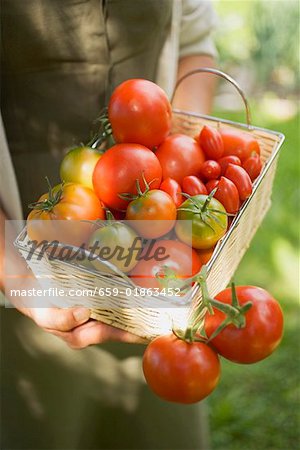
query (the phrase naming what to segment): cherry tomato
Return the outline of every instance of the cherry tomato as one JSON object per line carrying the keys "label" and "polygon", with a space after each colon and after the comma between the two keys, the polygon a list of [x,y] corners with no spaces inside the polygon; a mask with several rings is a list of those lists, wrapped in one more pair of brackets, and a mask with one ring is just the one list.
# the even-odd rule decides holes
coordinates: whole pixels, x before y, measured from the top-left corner
{"label": "cherry tomato", "polygon": [[248,134],[242,131],[229,128],[220,128],[220,134],[221,134],[224,146],[224,156],[233,155],[238,156],[242,162],[243,161],[251,156],[252,152],[257,152],[255,153],[260,154],[260,148],[258,142],[255,138]]}
{"label": "cherry tomato", "polygon": [[203,164],[201,168],[201,173],[202,177],[208,180],[214,179],[218,179],[221,173],[221,168],[218,162],[213,160],[206,160]]}
{"label": "cherry tomato", "polygon": [[[263,359],[270,355],[277,347],[281,340],[283,332],[283,316],[281,308],[278,302],[265,290],[254,286],[240,286],[235,288],[240,306],[250,301],[254,305],[245,313],[246,324],[244,328],[238,328],[232,324],[225,327],[211,342],[218,352],[224,357],[232,361],[239,363],[254,363]],[[212,334],[223,321],[225,317],[225,314],[214,308],[214,315],[207,314],[205,320],[205,330],[208,337]],[[223,303],[230,304],[232,300],[232,295],[230,287],[218,294],[215,298]]]}
{"label": "cherry tomato", "polygon": [[136,144],[117,144],[105,152],[96,165],[93,175],[93,181],[94,189],[97,195],[108,207],[116,209],[125,209],[129,203],[118,195],[125,193],[137,194],[136,180],[138,180],[143,191],[146,188],[143,180],[143,175],[148,183],[151,183],[151,188],[155,189],[160,187],[162,171],[159,161],[153,152],[144,146]]}
{"label": "cherry tomato", "polygon": [[240,199],[242,201],[246,200],[251,195],[252,191],[252,182],[248,174],[243,167],[238,166],[230,163],[227,168],[225,173],[225,177],[232,181],[236,186],[239,193]]}
{"label": "cherry tomato", "polygon": [[[106,272],[105,267],[96,257],[98,257],[116,266],[120,270],[126,273],[133,269],[137,263],[139,254],[142,249],[142,243],[135,232],[127,224],[117,221],[113,221],[98,228],[91,237],[89,243],[90,255],[92,255],[91,264],[97,269],[102,272]],[[132,254],[130,254],[130,249],[132,249]]]}
{"label": "cherry tomato", "polygon": [[81,184],[93,189],[92,177],[95,166],[102,154],[96,150],[86,146],[80,146],[70,150],[65,156],[62,161],[60,168],[60,177],[62,181],[67,182],[72,182]]}
{"label": "cherry tomato", "polygon": [[220,238],[226,233],[228,221],[225,209],[221,203],[213,197],[207,206],[206,202],[208,196],[204,195],[197,195],[188,199],[182,204],[178,210],[177,218],[177,222],[175,226],[175,231],[178,238],[182,241],[196,249],[207,249],[213,247]]}
{"label": "cherry tomato", "polygon": [[104,219],[105,215],[102,203],[99,200],[94,192],[89,188],[80,184],[70,183],[62,184],[50,189],[48,193],[41,196],[37,202],[31,205],[32,209],[27,218],[27,233],[30,239],[40,241],[45,240],[50,242],[57,240],[63,243],[76,246],[80,246],[84,244],[93,230],[93,225],[82,221],[86,220],[93,221],[97,219]]}
{"label": "cherry tomato", "polygon": [[143,237],[148,239],[152,239],[160,237],[166,234],[174,227],[177,213],[175,204],[170,196],[166,192],[159,190],[151,190],[129,203],[126,213],[126,219],[130,221],[131,226]]}
{"label": "cherry tomato", "polygon": [[191,175],[183,178],[182,184],[183,192],[188,194],[192,196],[200,194],[207,194],[207,190],[205,185],[198,177]]}
{"label": "cherry tomato", "polygon": [[261,171],[262,167],[262,163],[260,157],[257,153],[253,153],[251,156],[244,161],[242,166],[246,171],[249,175],[252,181],[254,181],[259,175]]}
{"label": "cherry tomato", "polygon": [[182,191],[180,186],[178,182],[175,180],[169,177],[164,180],[160,186],[160,189],[170,195],[172,199],[176,206],[177,207],[179,207],[183,201],[183,196],[181,195]]}
{"label": "cherry tomato", "polygon": [[181,279],[189,278],[197,274],[201,268],[201,261],[195,250],[182,242],[171,240],[160,240],[146,247],[143,259],[140,260],[131,273],[130,276],[137,285],[147,288],[156,288],[161,289],[163,287],[156,275],[162,273],[163,268],[167,267],[173,271]]}
{"label": "cherry tomato", "polygon": [[167,137],[165,141],[161,144],[156,152],[156,155],[160,162],[162,168],[164,180],[169,177],[175,179],[180,185],[185,176],[194,175],[199,175],[201,166],[205,159],[204,154],[198,143],[196,140],[188,136],[181,134],[174,134]]}
{"label": "cherry tomato", "polygon": [[230,156],[225,156],[222,158],[218,160],[218,162],[221,168],[221,175],[224,175],[228,166],[229,163],[236,164],[234,165],[242,166],[241,161],[238,157],[233,155],[228,155]]}
{"label": "cherry tomato", "polygon": [[198,139],[199,143],[205,154],[208,159],[216,160],[222,157],[224,152],[224,146],[221,135],[218,130],[209,126],[204,126],[201,131]]}
{"label": "cherry tomato", "polygon": [[218,383],[220,375],[220,364],[218,356],[210,347],[203,343],[197,342],[189,343],[172,335],[156,337],[148,346],[143,357],[143,370],[146,381],[152,391],[162,399],[173,402],[187,404],[194,403],[200,401],[206,397],[214,390]]}
{"label": "cherry tomato", "polygon": [[207,193],[210,194],[212,190],[213,190],[218,186],[219,180],[211,180],[206,183],[206,185]]}
{"label": "cherry tomato", "polygon": [[108,110],[108,114],[115,140],[119,143],[134,143],[143,145],[151,149],[157,146],[166,138],[170,131],[172,114],[171,105],[164,91],[154,83],[148,80],[142,79],[129,79],[118,86],[114,91],[110,99]]}
{"label": "cherry tomato", "polygon": [[224,207],[228,213],[236,214],[239,209],[240,205],[239,193],[236,185],[232,181],[227,178],[222,176],[218,182],[216,194],[215,192],[214,197],[215,198],[220,201],[220,202]]}

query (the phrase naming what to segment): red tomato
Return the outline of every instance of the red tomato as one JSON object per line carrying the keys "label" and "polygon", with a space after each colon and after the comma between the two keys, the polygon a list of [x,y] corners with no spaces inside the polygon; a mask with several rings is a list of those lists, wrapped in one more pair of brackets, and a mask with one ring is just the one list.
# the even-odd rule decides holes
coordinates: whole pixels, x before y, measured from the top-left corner
{"label": "red tomato", "polygon": [[156,152],[156,155],[159,160],[162,167],[164,181],[168,177],[174,178],[180,185],[184,177],[190,175],[199,175],[201,166],[205,159],[203,151],[194,138],[181,134],[175,134],[166,138],[166,140],[161,144]]}
{"label": "red tomato", "polygon": [[249,175],[252,181],[254,181],[259,175],[261,171],[262,167],[262,163],[260,157],[257,153],[255,153],[252,155],[243,162],[243,167]]}
{"label": "red tomato", "polygon": [[206,160],[203,164],[201,168],[201,176],[208,180],[214,179],[218,179],[221,173],[221,168],[218,162],[213,160]]}
{"label": "red tomato", "polygon": [[[265,290],[254,286],[238,286],[236,291],[240,306],[250,301],[252,302],[252,307],[245,313],[246,324],[244,328],[237,328],[235,325],[231,324],[224,328],[211,342],[221,356],[238,363],[254,363],[263,359],[270,355],[277,347],[281,340],[283,332],[283,316],[281,308],[278,302]],[[214,308],[214,315],[207,314],[205,320],[205,330],[209,338],[212,334],[223,321],[225,317],[225,314]],[[228,288],[217,295],[215,299],[227,304],[231,304],[232,298],[231,288]]]}
{"label": "red tomato", "polygon": [[239,193],[240,199],[242,201],[246,200],[251,194],[252,192],[252,183],[250,178],[248,174],[243,167],[237,166],[238,165],[229,164],[227,168],[225,173],[225,177],[232,181],[236,186]]}
{"label": "red tomato", "polygon": [[109,207],[115,209],[125,209],[129,202],[119,197],[119,195],[124,193],[137,194],[136,181],[138,179],[142,190],[146,189],[143,179],[143,175],[148,183],[152,182],[150,187],[154,189],[160,187],[162,171],[160,164],[157,158],[153,152],[144,146],[136,144],[117,144],[105,152],[96,165],[93,175],[93,181],[94,189],[98,197]]}
{"label": "red tomato", "polygon": [[179,207],[183,201],[183,196],[181,195],[182,191],[180,186],[178,182],[175,180],[171,178],[166,178],[162,183],[160,186],[160,189],[165,192],[169,194],[177,207]]}
{"label": "red tomato", "polygon": [[249,157],[254,152],[260,155],[260,148],[258,142],[255,138],[248,134],[242,131],[229,128],[221,128],[220,131],[222,138],[224,146],[224,156],[233,155],[238,156],[242,162]]}
{"label": "red tomato", "polygon": [[210,180],[210,181],[206,183],[206,185],[207,193],[210,194],[212,190],[213,190],[218,186],[219,180]]}
{"label": "red tomato", "polygon": [[238,157],[233,155],[228,155],[230,156],[226,156],[218,160],[218,162],[221,168],[221,175],[224,175],[228,166],[229,163],[236,164],[234,165],[242,166],[241,161]]}
{"label": "red tomato", "polygon": [[143,145],[152,149],[157,146],[166,138],[170,131],[172,114],[171,105],[164,91],[154,83],[148,80],[140,79],[129,79],[118,86],[114,91],[110,99],[108,110],[108,114],[115,140],[120,143],[134,143]]}
{"label": "red tomato", "polygon": [[221,158],[224,152],[224,146],[221,135],[218,130],[209,126],[204,126],[202,129],[198,138],[198,140],[207,158],[215,160]]}
{"label": "red tomato", "polygon": [[164,266],[165,266],[173,270],[180,279],[192,277],[200,271],[201,267],[201,261],[195,250],[182,242],[171,240],[160,240],[149,246],[147,258],[141,259],[130,274],[130,276],[137,285],[147,288],[163,288],[155,274],[161,273]]}
{"label": "red tomato", "polygon": [[202,265],[207,264],[210,260],[212,256],[214,250],[214,246],[213,248],[201,250],[196,250],[198,255],[200,258]]}
{"label": "red tomato", "polygon": [[103,220],[105,217],[103,206],[93,191],[84,185],[72,183],[67,183],[63,185],[57,185],[51,191],[46,194],[42,195],[36,203],[31,205],[32,209],[27,218],[27,232],[30,239],[40,242],[43,240],[52,241],[58,240],[60,242],[71,245],[80,246],[86,242],[93,230],[93,225],[82,221],[84,220],[93,221],[97,219]]}
{"label": "red tomato", "polygon": [[143,357],[143,370],[145,378],[149,386],[154,393],[163,399],[168,401],[186,404],[194,403],[200,401],[206,397],[214,390],[218,383],[220,375],[220,364],[218,356],[210,347],[203,343],[197,342],[189,343],[174,336],[176,335],[169,335],[156,338],[148,345]]}
{"label": "red tomato", "polygon": [[166,192],[159,190],[150,190],[150,191],[137,198],[129,203],[126,213],[126,219],[131,221],[131,225],[138,233],[141,236],[148,239],[152,239],[160,237],[168,233],[174,227],[177,213],[175,204],[170,196]]}
{"label": "red tomato", "polygon": [[192,196],[200,194],[207,194],[207,190],[205,184],[197,177],[192,175],[190,176],[184,177],[182,184],[183,192],[188,194]]}
{"label": "red tomato", "polygon": [[224,207],[228,213],[234,214],[238,212],[240,205],[239,193],[237,187],[232,181],[227,178],[222,176],[218,182],[216,194],[215,192],[214,196]]}

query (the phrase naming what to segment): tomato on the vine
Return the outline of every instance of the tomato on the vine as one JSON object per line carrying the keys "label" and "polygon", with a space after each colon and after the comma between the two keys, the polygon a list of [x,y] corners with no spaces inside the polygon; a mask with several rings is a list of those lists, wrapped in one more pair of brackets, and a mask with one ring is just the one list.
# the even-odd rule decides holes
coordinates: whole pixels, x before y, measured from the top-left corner
{"label": "tomato on the vine", "polygon": [[172,114],[171,106],[166,94],[157,84],[145,79],[129,79],[120,84],[114,91],[110,99],[108,109],[108,115],[116,142],[121,143],[133,143],[140,144],[152,149],[160,144],[166,138],[170,131]]}
{"label": "tomato on the vine", "polygon": [[160,162],[162,168],[163,178],[164,180],[169,177],[174,178],[180,185],[185,176],[194,175],[199,175],[201,167],[205,159],[204,153],[196,140],[188,136],[181,134],[175,134],[167,137],[163,143],[159,147],[156,152],[156,155]]}
{"label": "tomato on the vine", "polygon": [[202,129],[199,135],[198,140],[205,154],[208,159],[216,160],[222,157],[224,150],[224,146],[221,135],[217,129],[211,127],[206,125]]}
{"label": "tomato on the vine", "polygon": [[220,375],[220,364],[218,356],[208,345],[200,342],[194,342],[190,343],[183,340],[179,339],[174,335],[166,335],[154,339],[148,346],[143,357],[143,371],[147,383],[153,392],[161,398],[168,401],[186,404],[194,403],[200,401],[206,397],[214,390],[218,383]]}
{"label": "tomato on the vine", "polygon": [[228,223],[227,215],[224,207],[219,201],[214,198],[210,198],[206,195],[198,195],[187,199],[180,207],[178,210],[177,219],[175,230],[177,237],[182,241],[196,249],[207,249],[213,247],[220,238],[223,237],[226,232]]}
{"label": "tomato on the vine", "polygon": [[[279,304],[266,290],[253,286],[237,286],[236,291],[238,302],[242,306],[248,302],[252,302],[252,306],[245,314],[245,327],[239,328],[232,324],[227,325],[211,342],[220,355],[234,362],[247,364],[254,363],[263,359],[270,355],[277,347],[281,340],[283,332],[283,316],[281,308]],[[207,314],[205,318],[205,330],[208,337],[219,327],[226,317],[224,313],[214,308],[214,315]],[[215,299],[225,304],[232,304],[232,290],[228,288],[218,294]]]}
{"label": "tomato on the vine", "polygon": [[130,202],[119,196],[124,193],[133,194],[137,194],[137,189],[136,182],[138,180],[142,189],[145,189],[145,184],[143,178],[150,184],[153,189],[159,188],[161,182],[162,170],[159,161],[153,152],[144,146],[136,144],[117,144],[105,152],[96,165],[93,175],[93,181],[94,189],[98,197],[109,207],[115,209],[125,209]]}
{"label": "tomato on the vine", "polygon": [[169,194],[161,190],[149,190],[130,202],[127,208],[126,215],[126,219],[130,221],[131,226],[137,231],[140,236],[149,239],[154,239],[162,236],[168,233],[174,227],[177,213],[176,206]]}
{"label": "tomato on the vine", "polygon": [[176,206],[176,208],[180,206],[183,200],[182,191],[181,187],[177,181],[169,177],[170,178],[166,178],[161,184],[159,189],[163,191],[170,195]]}

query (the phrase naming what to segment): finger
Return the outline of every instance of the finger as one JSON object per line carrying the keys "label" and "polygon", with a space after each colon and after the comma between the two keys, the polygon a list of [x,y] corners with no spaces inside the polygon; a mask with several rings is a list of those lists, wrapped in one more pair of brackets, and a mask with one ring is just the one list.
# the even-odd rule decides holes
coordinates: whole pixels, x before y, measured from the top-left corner
{"label": "finger", "polygon": [[64,340],[72,349],[82,349],[94,344],[101,344],[110,340],[128,343],[135,343],[139,344],[146,343],[146,341],[139,337],[127,332],[123,331],[102,323],[94,321],[90,321],[68,332],[64,332],[55,330],[47,330],[50,332]]}
{"label": "finger", "polygon": [[90,310],[86,308],[79,307],[77,308],[62,309],[60,308],[36,308],[32,309],[31,314],[33,319],[37,325],[48,330],[69,331],[88,321],[90,317]]}

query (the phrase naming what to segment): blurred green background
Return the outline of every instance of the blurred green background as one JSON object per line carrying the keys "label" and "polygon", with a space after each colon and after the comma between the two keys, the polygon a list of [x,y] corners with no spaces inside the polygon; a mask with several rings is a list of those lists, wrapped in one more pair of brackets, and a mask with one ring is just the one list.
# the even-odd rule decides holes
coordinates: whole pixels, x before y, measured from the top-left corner
{"label": "blurred green background", "polygon": [[[299,371],[300,366],[299,325],[299,169],[299,130],[299,3],[294,1],[236,1],[220,0],[213,3],[219,16],[219,25],[216,36],[220,59],[219,67],[234,77],[242,86],[250,101],[253,124],[259,126],[284,133],[286,140],[282,148],[273,190],[272,206],[237,271],[235,277],[236,284],[252,284],[267,288],[281,304],[285,317],[285,334],[280,348],[269,359],[250,366],[241,366],[222,361],[223,374],[218,388],[207,400],[209,411],[211,431],[211,443],[213,450],[288,450],[300,448],[300,412]],[[245,123],[245,117],[241,102],[232,87],[221,83],[218,90],[214,115]]]}

